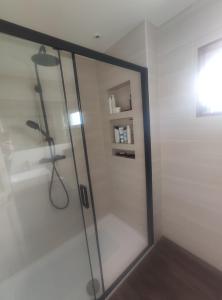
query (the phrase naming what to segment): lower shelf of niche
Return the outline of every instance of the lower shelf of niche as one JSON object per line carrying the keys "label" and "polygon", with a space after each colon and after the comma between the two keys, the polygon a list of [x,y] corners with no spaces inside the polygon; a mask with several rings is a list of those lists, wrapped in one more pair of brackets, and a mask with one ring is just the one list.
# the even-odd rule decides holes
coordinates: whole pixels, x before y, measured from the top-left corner
{"label": "lower shelf of niche", "polygon": [[113,149],[112,151],[112,155],[115,157],[124,158],[131,159],[135,159],[135,151],[129,150],[125,150]]}
{"label": "lower shelf of niche", "polygon": [[113,143],[112,145],[112,149],[127,150],[133,150],[135,149],[135,145],[134,144],[120,143]]}

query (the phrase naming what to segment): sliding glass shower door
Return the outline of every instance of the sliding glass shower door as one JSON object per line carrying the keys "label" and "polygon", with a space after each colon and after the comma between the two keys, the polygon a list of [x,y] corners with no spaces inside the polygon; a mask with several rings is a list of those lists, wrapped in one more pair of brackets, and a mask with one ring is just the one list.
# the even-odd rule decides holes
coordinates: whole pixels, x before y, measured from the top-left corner
{"label": "sliding glass shower door", "polygon": [[106,63],[80,55],[74,55],[74,67],[78,84],[79,96],[84,123],[84,131],[88,160],[88,164],[92,185],[92,191],[94,198],[101,263],[105,289],[109,290],[118,283],[131,264],[147,250],[151,238],[148,234],[147,201],[146,169],[143,112],[143,108],[140,72],[117,66],[113,64]]}
{"label": "sliding glass shower door", "polygon": [[[0,167],[1,174],[0,188],[0,299],[9,300],[47,300],[74,299],[79,300],[96,299],[102,292],[101,268],[97,248],[98,247],[94,224],[95,219],[90,202],[90,193],[86,167],[79,156],[84,155],[81,149],[83,141],[80,129],[81,120],[78,107],[75,103],[76,92],[71,55],[64,52],[60,53],[49,47],[1,34],[0,41]],[[86,228],[90,224],[91,228],[90,237],[85,235]],[[82,172],[75,173],[81,168]]]}

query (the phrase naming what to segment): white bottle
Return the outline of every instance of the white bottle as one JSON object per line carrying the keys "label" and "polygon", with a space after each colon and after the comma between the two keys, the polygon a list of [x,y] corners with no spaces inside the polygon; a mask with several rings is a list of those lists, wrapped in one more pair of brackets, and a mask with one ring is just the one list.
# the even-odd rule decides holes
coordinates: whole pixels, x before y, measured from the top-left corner
{"label": "white bottle", "polygon": [[114,113],[113,112],[112,105],[112,100],[111,95],[108,99],[109,109],[110,114]]}
{"label": "white bottle", "polygon": [[130,125],[127,125],[127,136],[128,144],[132,144],[131,131]]}
{"label": "white bottle", "polygon": [[117,144],[121,143],[120,142],[119,128],[116,127],[114,130],[115,142]]}
{"label": "white bottle", "polygon": [[114,95],[111,95],[111,99],[112,113],[115,113],[116,111],[116,100]]}
{"label": "white bottle", "polygon": [[127,133],[128,135],[127,131],[127,127],[124,127],[124,143],[128,144],[126,143],[128,143],[128,138]]}

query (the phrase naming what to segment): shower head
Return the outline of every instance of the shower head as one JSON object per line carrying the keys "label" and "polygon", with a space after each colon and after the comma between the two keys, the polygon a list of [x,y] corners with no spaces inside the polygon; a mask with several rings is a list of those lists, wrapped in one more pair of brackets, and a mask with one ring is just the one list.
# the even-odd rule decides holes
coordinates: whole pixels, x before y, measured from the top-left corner
{"label": "shower head", "polygon": [[39,51],[38,53],[33,55],[31,58],[31,59],[36,65],[45,66],[57,66],[59,63],[59,59],[55,56],[46,53],[46,49],[44,45],[42,45],[41,47],[40,45]]}
{"label": "shower head", "polygon": [[27,120],[26,123],[27,126],[35,130],[37,130],[45,137],[47,141],[54,141],[52,137],[43,130],[39,125],[39,124],[31,120]]}
{"label": "shower head", "polygon": [[29,121],[26,121],[26,125],[31,128],[36,130],[40,130],[40,128],[39,124],[38,124],[35,122],[31,120],[27,120]]}

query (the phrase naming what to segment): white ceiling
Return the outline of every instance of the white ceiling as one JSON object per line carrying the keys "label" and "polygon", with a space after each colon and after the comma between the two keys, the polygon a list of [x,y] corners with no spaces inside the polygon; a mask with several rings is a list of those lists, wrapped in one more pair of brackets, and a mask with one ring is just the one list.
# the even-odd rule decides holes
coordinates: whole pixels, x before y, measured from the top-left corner
{"label": "white ceiling", "polygon": [[[159,26],[167,21],[189,6],[202,0],[0,0],[0,18],[7,20],[36,30],[70,41],[100,51],[105,51],[112,45],[147,17],[154,25]],[[97,32],[102,34],[102,38],[97,40],[92,37]]]}

